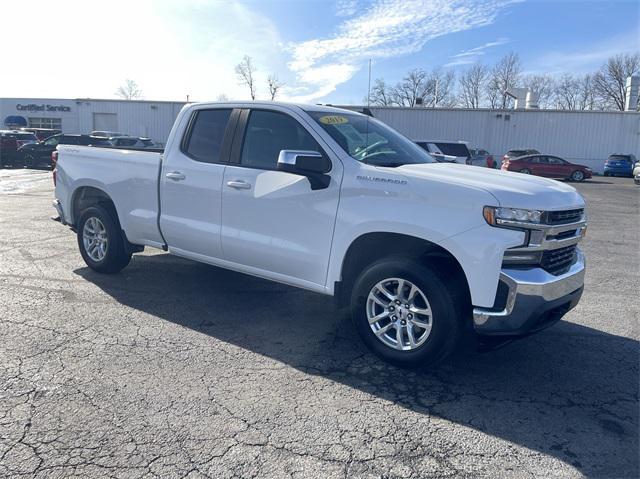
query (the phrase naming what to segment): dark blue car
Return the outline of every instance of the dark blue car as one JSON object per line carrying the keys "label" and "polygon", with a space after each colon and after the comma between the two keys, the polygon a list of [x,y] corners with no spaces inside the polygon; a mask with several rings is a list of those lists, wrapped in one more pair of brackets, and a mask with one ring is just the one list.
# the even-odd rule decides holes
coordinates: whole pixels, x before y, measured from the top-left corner
{"label": "dark blue car", "polygon": [[604,176],[619,176],[632,177],[633,168],[636,161],[635,156],[630,154],[615,154],[609,156],[605,162],[604,171]]}

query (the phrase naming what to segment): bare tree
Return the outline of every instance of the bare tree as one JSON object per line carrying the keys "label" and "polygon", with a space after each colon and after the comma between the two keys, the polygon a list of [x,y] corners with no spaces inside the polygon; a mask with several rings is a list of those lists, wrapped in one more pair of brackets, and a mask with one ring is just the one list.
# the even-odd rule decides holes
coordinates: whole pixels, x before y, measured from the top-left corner
{"label": "bare tree", "polygon": [[140,99],[143,96],[142,91],[134,80],[126,79],[123,85],[118,88],[115,93],[118,97],[128,100]]}
{"label": "bare tree", "polygon": [[227,94],[223,93],[217,96],[216,100],[220,102],[225,102],[229,101],[229,98]]}
{"label": "bare tree", "polygon": [[529,75],[522,78],[522,85],[527,88],[528,88],[538,96],[538,104],[540,108],[550,108],[554,103],[555,81],[550,75]]}
{"label": "bare tree", "polygon": [[268,78],[268,84],[270,95],[271,102],[272,101],[274,101],[280,89],[285,85],[279,81],[276,76],[272,74]]}
{"label": "bare tree", "polygon": [[370,104],[380,106],[390,106],[396,103],[395,98],[395,91],[393,87],[388,86],[384,80],[378,77],[375,81],[370,93],[369,100]]}
{"label": "bare tree", "polygon": [[425,87],[422,94],[424,105],[431,107],[449,107],[455,105],[455,99],[453,94],[453,90],[455,86],[455,75],[453,71],[444,72],[436,67],[428,76],[425,82]]}
{"label": "bare tree", "polygon": [[595,109],[595,94],[593,80],[593,75],[588,74],[579,79],[579,92],[578,109],[583,110],[591,110]]}
{"label": "bare tree", "polygon": [[247,55],[245,55],[240,63],[235,66],[235,71],[238,81],[240,85],[245,85],[249,88],[251,99],[255,101],[256,95],[256,91],[255,87],[254,74],[256,69],[251,58]]}
{"label": "bare tree", "polygon": [[397,103],[402,106],[415,107],[418,98],[423,98],[426,88],[427,73],[421,69],[414,69],[409,71],[403,79],[394,89],[394,96]]}
{"label": "bare tree", "polygon": [[492,108],[500,108],[504,109],[510,107],[512,103],[512,99],[505,94],[507,90],[517,85],[519,80],[520,68],[520,61],[517,53],[511,52],[503,57],[491,70],[490,77],[487,89],[487,93]]}
{"label": "bare tree", "polygon": [[640,52],[633,54],[622,54],[611,57],[600,69],[595,75],[593,79],[594,89],[604,102],[604,106],[620,110],[624,110],[625,102],[625,85],[627,77],[637,74],[640,69]]}
{"label": "bare tree", "polygon": [[571,110],[579,109],[578,105],[580,101],[580,81],[571,75],[569,74],[565,74],[557,82],[555,95],[558,109]]}
{"label": "bare tree", "polygon": [[476,63],[465,71],[460,78],[460,90],[459,101],[462,106],[468,108],[480,108],[483,96],[483,92],[486,88],[486,83],[489,73],[488,68],[484,65],[480,63]]}

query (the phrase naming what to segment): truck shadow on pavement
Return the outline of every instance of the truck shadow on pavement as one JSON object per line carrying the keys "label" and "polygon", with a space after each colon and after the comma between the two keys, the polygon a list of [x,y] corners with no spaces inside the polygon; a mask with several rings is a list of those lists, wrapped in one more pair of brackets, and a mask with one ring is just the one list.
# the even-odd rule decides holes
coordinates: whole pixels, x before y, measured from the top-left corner
{"label": "truck shadow on pavement", "polygon": [[[345,314],[335,314],[331,298],[163,254],[149,256],[136,256],[129,267],[120,274],[111,276],[100,275],[85,267],[74,272],[97,286],[119,303],[286,364],[311,375],[318,375],[394,403],[416,413],[447,420],[561,460],[588,477],[638,477],[638,341],[564,321],[546,331],[491,353],[473,355],[446,363],[429,372],[403,371],[380,361],[365,351]],[[579,315],[579,307],[571,315]]]}

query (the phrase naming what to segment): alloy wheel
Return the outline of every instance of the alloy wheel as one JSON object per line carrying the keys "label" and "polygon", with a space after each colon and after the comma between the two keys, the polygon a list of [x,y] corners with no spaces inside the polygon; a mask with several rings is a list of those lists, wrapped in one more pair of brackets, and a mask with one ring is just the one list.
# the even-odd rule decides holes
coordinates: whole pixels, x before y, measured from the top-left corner
{"label": "alloy wheel", "polygon": [[397,350],[408,351],[417,349],[425,342],[431,333],[433,322],[432,310],[425,294],[418,286],[403,278],[388,278],[379,282],[371,289],[366,302],[366,313],[370,328],[379,340],[389,347]]}
{"label": "alloy wheel", "polygon": [[108,248],[108,235],[105,226],[99,218],[93,217],[89,217],[85,223],[83,229],[83,243],[85,251],[92,260],[96,262],[102,261],[106,255]]}

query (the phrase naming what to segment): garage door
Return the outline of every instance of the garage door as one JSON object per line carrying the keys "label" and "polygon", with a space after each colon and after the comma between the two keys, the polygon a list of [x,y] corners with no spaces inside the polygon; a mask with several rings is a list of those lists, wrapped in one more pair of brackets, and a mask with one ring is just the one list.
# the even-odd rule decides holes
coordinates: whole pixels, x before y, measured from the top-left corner
{"label": "garage door", "polygon": [[117,114],[113,113],[93,113],[93,130],[106,131],[118,131],[117,124]]}

